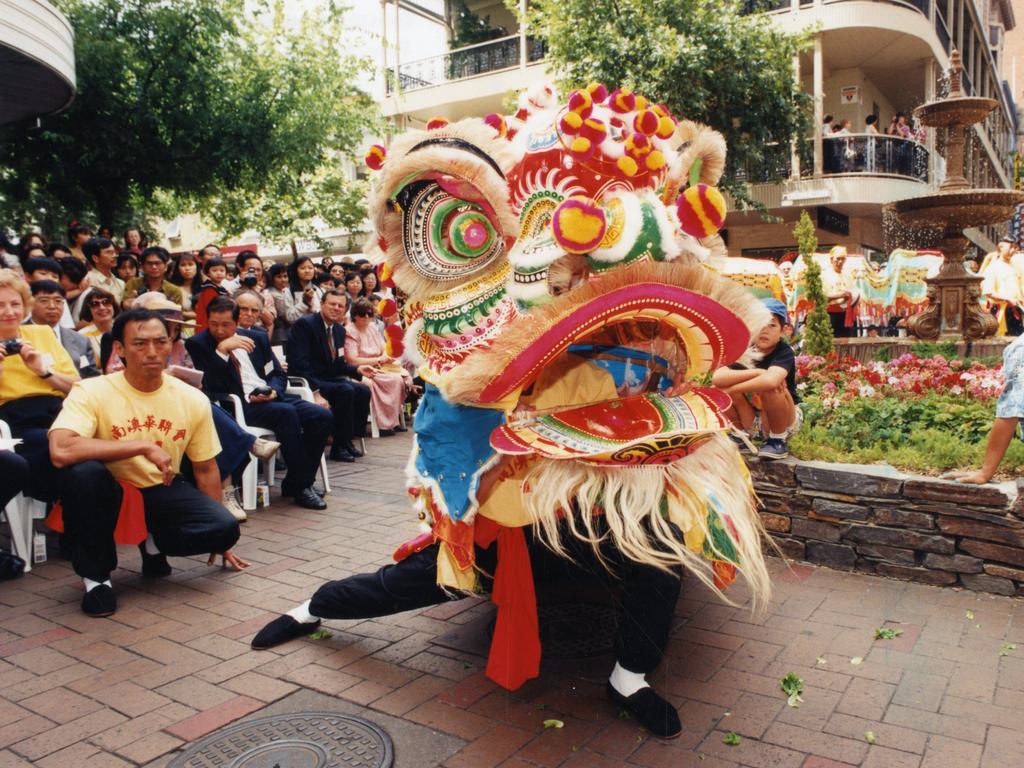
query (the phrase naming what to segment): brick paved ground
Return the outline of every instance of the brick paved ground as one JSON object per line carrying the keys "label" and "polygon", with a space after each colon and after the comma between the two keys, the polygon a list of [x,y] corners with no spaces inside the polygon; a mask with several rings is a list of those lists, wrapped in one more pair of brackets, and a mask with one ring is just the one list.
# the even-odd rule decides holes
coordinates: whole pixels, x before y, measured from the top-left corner
{"label": "brick paved ground", "polygon": [[[1024,763],[1024,604],[1015,600],[772,562],[777,592],[764,618],[719,603],[688,579],[668,655],[655,683],[680,707],[685,732],[667,745],[646,737],[631,720],[619,718],[604,697],[602,676],[610,660],[546,663],[543,676],[510,695],[485,680],[481,657],[433,642],[460,626],[472,625],[491,609],[485,601],[469,601],[372,621],[331,623],[333,638],[296,642],[271,652],[251,652],[247,643],[257,628],[326,579],[375,567],[414,529],[402,490],[401,472],[410,440],[396,437],[371,442],[369,457],[355,465],[332,465],[334,490],[327,513],[313,513],[280,504],[253,514],[237,550],[254,565],[239,575],[208,568],[201,558],[174,561],[174,576],[155,582],[140,579],[136,553],[126,550],[114,579],[121,607],[112,619],[88,619],[79,612],[81,586],[64,561],[51,561],[18,582],[0,583],[0,767],[165,765],[182,746],[234,720],[268,711],[288,711],[311,703],[374,718],[395,736],[398,766],[589,766],[732,766],[930,768],[1010,768]],[[805,680],[804,705],[789,709],[778,681],[791,670]],[[874,629],[885,625],[903,630],[896,640],[874,641]],[[742,737],[737,747],[721,741],[728,730]],[[560,731],[542,728],[549,717],[565,722]]]}

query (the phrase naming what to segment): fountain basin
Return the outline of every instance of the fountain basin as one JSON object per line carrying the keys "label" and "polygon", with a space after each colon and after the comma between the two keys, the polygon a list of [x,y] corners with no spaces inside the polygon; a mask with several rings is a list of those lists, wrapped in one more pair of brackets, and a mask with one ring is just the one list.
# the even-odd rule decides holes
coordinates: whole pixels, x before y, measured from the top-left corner
{"label": "fountain basin", "polygon": [[1024,203],[1024,192],[1002,189],[972,189],[964,191],[941,192],[930,195],[896,201],[890,204],[892,210],[899,216],[902,223],[913,228],[944,229],[962,229],[1004,222],[1012,216],[1018,204]]}
{"label": "fountain basin", "polygon": [[984,120],[992,110],[998,106],[998,102],[994,99],[983,97],[953,97],[923,104],[914,110],[914,115],[925,125],[931,127],[960,127],[973,124]]}

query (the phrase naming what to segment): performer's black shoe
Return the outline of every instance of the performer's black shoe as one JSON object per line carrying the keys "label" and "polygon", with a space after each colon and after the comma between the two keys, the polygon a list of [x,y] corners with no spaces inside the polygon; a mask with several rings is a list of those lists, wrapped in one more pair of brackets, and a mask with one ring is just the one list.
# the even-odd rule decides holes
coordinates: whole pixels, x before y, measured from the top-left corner
{"label": "performer's black shoe", "polygon": [[172,572],[172,568],[169,564],[165,555],[161,553],[154,555],[149,555],[145,549],[145,544],[140,544],[139,549],[142,560],[142,565],[141,572],[144,577],[151,578],[157,578],[169,576]]}
{"label": "performer's black shoe", "polygon": [[606,687],[609,698],[615,703],[626,710],[644,727],[654,735],[663,739],[675,739],[681,734],[681,725],[677,711],[674,706],[660,696],[650,687],[645,687],[628,697],[622,695],[609,682]]}
{"label": "performer's black shoe", "polygon": [[310,623],[300,623],[291,616],[286,614],[280,616],[261,629],[255,636],[251,642],[251,647],[255,650],[265,650],[295,639],[311,634],[319,628],[321,623],[320,619]]}
{"label": "performer's black shoe", "polygon": [[338,461],[348,463],[353,463],[356,457],[351,452],[344,448],[340,447],[333,447],[330,452],[329,459],[333,461]]}
{"label": "performer's black shoe", "polygon": [[90,617],[105,617],[114,614],[117,608],[116,597],[111,587],[101,583],[84,594],[81,605],[82,611]]}
{"label": "performer's black shoe", "polygon": [[365,454],[359,449],[355,446],[354,441],[347,441],[343,446],[350,454],[356,458],[361,458]]}
{"label": "performer's black shoe", "polygon": [[314,510],[323,510],[327,508],[325,501],[318,494],[314,492],[312,488],[306,488],[296,494],[294,498],[295,503],[302,508]]}

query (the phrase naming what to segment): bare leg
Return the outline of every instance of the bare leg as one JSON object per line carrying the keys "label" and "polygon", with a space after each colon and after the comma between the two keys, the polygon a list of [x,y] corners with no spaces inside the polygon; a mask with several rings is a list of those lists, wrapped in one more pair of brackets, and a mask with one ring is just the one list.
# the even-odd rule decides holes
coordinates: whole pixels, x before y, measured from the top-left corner
{"label": "bare leg", "polygon": [[754,424],[755,416],[755,412],[751,404],[743,394],[738,395],[730,395],[732,401],[732,405],[726,413],[728,417],[734,425],[745,430],[750,430]]}
{"label": "bare leg", "polygon": [[762,394],[762,426],[766,436],[773,434],[781,434],[796,422],[795,404],[791,395],[784,384],[776,389]]}

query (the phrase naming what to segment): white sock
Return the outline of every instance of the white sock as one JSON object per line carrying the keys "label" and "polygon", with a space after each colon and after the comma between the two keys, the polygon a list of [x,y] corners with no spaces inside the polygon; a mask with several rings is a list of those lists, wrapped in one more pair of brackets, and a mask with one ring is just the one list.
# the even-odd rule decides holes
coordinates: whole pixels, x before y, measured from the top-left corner
{"label": "white sock", "polygon": [[308,600],[302,604],[288,611],[286,615],[290,616],[296,620],[297,622],[302,624],[313,623],[319,620],[318,618],[309,613],[309,607],[312,601]]}
{"label": "white sock", "polygon": [[83,577],[83,581],[87,593],[91,591],[102,584],[112,588],[112,586],[110,579],[108,579],[102,582],[97,582],[87,578]]}
{"label": "white sock", "polygon": [[153,537],[150,533],[144,543],[145,552],[149,555],[157,555],[161,553],[157,546]]}
{"label": "white sock", "polygon": [[782,433],[769,433],[769,439],[776,439],[785,441],[786,437],[786,433],[784,432]]}
{"label": "white sock", "polygon": [[617,662],[610,676],[609,680],[613,688],[620,694],[627,698],[643,688],[649,687],[644,674],[628,671]]}

